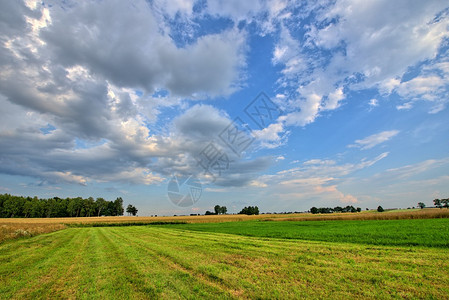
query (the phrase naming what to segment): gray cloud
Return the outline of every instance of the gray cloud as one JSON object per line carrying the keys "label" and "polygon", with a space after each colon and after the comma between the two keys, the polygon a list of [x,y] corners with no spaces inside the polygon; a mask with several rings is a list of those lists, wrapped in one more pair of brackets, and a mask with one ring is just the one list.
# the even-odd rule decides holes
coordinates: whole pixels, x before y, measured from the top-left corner
{"label": "gray cloud", "polygon": [[196,105],[174,121],[175,129],[178,134],[186,137],[195,138],[199,140],[203,140],[209,142],[213,139],[217,138],[218,135],[231,121],[224,112],[220,112],[211,106],[205,105]]}
{"label": "gray cloud", "polygon": [[[0,22],[0,131],[0,173],[35,177],[45,183],[67,182],[85,184],[91,181],[116,181],[151,184],[161,182],[162,176],[177,172],[198,172],[195,157],[230,121],[225,114],[209,106],[194,106],[183,113],[173,122],[164,120],[155,124],[160,107],[179,106],[182,102],[179,97],[198,99],[231,94],[240,84],[241,70],[245,65],[245,37],[243,32],[231,30],[216,34],[202,36],[181,49],[171,37],[166,26],[145,1],[82,2],[55,2],[50,5],[37,3],[34,9],[19,1],[1,3]],[[153,92],[167,92],[168,96],[153,96]],[[147,123],[159,126],[162,130],[154,131]],[[135,88],[143,91],[143,95],[136,96]]]}
{"label": "gray cloud", "polygon": [[90,73],[98,75],[121,87],[139,87],[151,93],[158,88],[165,88],[176,95],[187,96],[229,94],[239,79],[239,72],[244,62],[242,45],[244,40],[239,32],[231,31],[216,35],[203,36],[194,43],[179,49],[168,35],[161,33],[161,29],[147,3],[143,2],[111,1],[108,2],[85,2],[77,3],[70,7],[52,9],[52,24],[40,32],[40,36],[48,45],[52,60],[66,67],[81,65],[88,69]]}
{"label": "gray cloud", "polygon": [[35,18],[40,18],[40,11],[34,11],[30,9],[23,3],[19,1],[2,1],[0,4],[0,32],[10,35],[20,35],[27,26],[26,16],[31,16]]}

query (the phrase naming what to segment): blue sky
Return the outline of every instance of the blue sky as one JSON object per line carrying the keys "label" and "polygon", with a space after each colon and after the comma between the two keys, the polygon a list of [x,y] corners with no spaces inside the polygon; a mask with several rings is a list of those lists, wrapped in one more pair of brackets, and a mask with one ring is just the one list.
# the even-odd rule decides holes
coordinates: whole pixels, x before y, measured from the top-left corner
{"label": "blue sky", "polygon": [[[162,215],[203,213],[217,204],[228,206],[228,212],[237,212],[244,206],[257,204],[262,212],[303,211],[315,206],[352,205],[363,208],[416,206],[418,200],[430,205],[433,198],[447,198],[449,194],[449,110],[449,6],[446,1],[255,1],[155,1],[5,1],[0,4],[0,163],[0,193],[46,197],[103,197],[110,200],[120,197],[137,207],[140,215]],[[167,193],[169,180],[190,177],[202,183],[202,196],[187,208],[173,203]],[[229,145],[230,129],[236,129],[240,143]]]}

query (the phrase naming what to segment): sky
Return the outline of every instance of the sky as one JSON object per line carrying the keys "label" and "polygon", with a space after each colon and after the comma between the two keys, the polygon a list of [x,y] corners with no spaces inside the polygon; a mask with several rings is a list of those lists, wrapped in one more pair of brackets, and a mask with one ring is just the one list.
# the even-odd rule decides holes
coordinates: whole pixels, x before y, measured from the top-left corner
{"label": "sky", "polygon": [[141,216],[203,213],[218,204],[227,207],[229,213],[237,213],[245,206],[258,206],[261,212],[305,211],[313,207],[355,206],[363,208],[408,208],[423,202],[430,207],[433,199],[449,197],[449,5],[447,1],[400,0],[383,1],[336,0],[332,1],[234,0],[225,1],[189,0],[29,1],[0,1],[0,193],[47,198],[56,197],[101,197],[111,200],[120,197],[137,207]]}

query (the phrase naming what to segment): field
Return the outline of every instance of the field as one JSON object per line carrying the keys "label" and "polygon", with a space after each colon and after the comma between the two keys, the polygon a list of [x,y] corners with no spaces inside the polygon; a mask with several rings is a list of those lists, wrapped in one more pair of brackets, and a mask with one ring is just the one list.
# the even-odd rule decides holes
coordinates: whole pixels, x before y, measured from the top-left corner
{"label": "field", "polygon": [[[0,220],[5,224],[22,224],[30,227],[34,224],[62,225],[65,229],[34,236],[29,235],[3,241],[0,245],[0,299],[44,298],[124,299],[229,298],[269,299],[306,298],[412,298],[443,299],[449,296],[449,218],[430,219],[394,217],[390,220],[373,220],[371,216],[364,220],[338,220],[320,221],[323,216],[263,216],[255,217],[233,216],[218,216],[203,219],[195,224],[180,224],[100,227],[72,227],[73,224],[89,223],[94,220],[77,220],[71,225],[66,220]],[[149,218],[137,222],[186,222],[187,217],[158,219]],[[118,220],[126,225],[132,221],[127,218],[104,219],[98,217],[97,224],[117,224]],[[314,222],[292,221],[300,217],[316,218]]]}
{"label": "field", "polygon": [[175,228],[187,230],[233,234],[258,237],[289,239],[295,239],[317,241],[379,245],[410,246],[419,246],[449,248],[449,219],[413,219],[391,220],[387,221],[381,220],[370,220],[360,221],[356,220],[348,221],[322,221],[308,222],[300,221],[282,222],[278,221],[268,222],[253,221],[220,223],[186,224],[177,225]]}
{"label": "field", "polygon": [[417,210],[411,209],[409,210],[399,210],[380,213],[372,211],[364,211],[360,213],[331,214],[323,215],[319,214],[315,215],[306,213],[296,214],[269,214],[246,216],[248,215],[222,215],[200,216],[147,217],[101,217],[77,218],[0,218],[0,243],[7,240],[25,237],[31,237],[39,234],[51,232],[73,226],[90,224],[94,223],[98,225],[114,224],[119,223],[136,223],[140,225],[158,222],[175,222],[198,223],[217,223],[243,221],[257,220],[272,221],[309,221],[332,220],[389,220],[412,219],[449,218],[449,209],[429,209]]}

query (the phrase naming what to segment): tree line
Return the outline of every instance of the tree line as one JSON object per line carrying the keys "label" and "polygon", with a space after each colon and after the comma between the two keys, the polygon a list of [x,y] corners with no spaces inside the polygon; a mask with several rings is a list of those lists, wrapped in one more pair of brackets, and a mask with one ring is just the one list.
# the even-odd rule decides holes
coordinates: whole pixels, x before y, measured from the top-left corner
{"label": "tree line", "polygon": [[259,215],[259,208],[256,206],[247,206],[249,207],[244,207],[238,214],[255,215]]}
{"label": "tree line", "polygon": [[442,208],[444,207],[449,209],[449,198],[445,199],[435,199],[433,200],[435,207]]}
{"label": "tree line", "polygon": [[333,208],[327,207],[319,207],[321,208],[313,207],[309,210],[312,214],[316,214],[320,213],[321,214],[339,212],[343,213],[350,212],[360,212],[362,208],[358,207],[356,209],[353,205],[344,207],[337,206]]}
{"label": "tree line", "polygon": [[[259,213],[259,208],[256,206],[247,206],[249,207],[244,207],[238,214],[254,215],[258,215]],[[214,210],[214,212],[208,211],[206,211],[205,215],[213,215],[226,214],[227,212],[227,207],[225,206],[215,205]]]}
{"label": "tree line", "polygon": [[211,215],[226,214],[227,212],[227,207],[225,206],[215,205],[214,210],[214,212],[208,211],[206,211],[205,215]]}
{"label": "tree line", "polygon": [[81,217],[104,216],[120,216],[124,215],[123,200],[120,196],[113,201],[108,201],[102,198],[95,199],[91,197],[87,198],[78,197],[74,198],[61,198],[57,197],[45,199],[46,198],[15,196],[8,194],[0,194],[0,218],[18,218],[22,217],[27,218],[42,218],[65,217]]}

